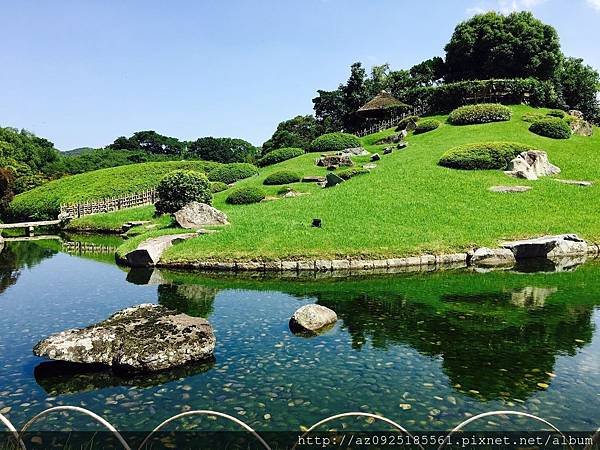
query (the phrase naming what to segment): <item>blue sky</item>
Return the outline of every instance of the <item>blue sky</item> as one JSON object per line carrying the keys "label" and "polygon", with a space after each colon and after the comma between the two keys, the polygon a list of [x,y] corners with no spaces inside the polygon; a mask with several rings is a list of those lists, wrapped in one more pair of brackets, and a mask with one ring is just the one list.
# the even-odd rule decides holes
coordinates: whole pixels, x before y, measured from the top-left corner
{"label": "blue sky", "polygon": [[441,55],[456,23],[477,12],[493,9],[504,11],[527,9],[558,29],[565,54],[584,58],[588,64],[600,69],[600,26],[600,0],[431,0],[427,2],[396,0],[265,0],[141,1],[35,0],[1,1],[0,125],[25,128],[51,140],[62,150],[83,146],[105,146],[117,136],[148,129],[187,140],[206,135],[240,137],[259,145],[269,137],[279,121],[312,111],[312,101],[317,89],[332,89],[347,78],[350,64],[361,60],[367,67],[388,62],[393,69],[406,68],[429,57]]}

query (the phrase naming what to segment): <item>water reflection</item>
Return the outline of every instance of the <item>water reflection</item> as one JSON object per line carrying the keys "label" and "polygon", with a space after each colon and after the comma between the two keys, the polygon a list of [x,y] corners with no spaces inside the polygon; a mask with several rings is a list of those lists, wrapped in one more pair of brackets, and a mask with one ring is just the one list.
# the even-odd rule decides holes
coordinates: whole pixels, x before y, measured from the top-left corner
{"label": "water reflection", "polygon": [[16,283],[20,275],[22,268],[31,268],[38,264],[43,260],[51,257],[57,253],[60,249],[56,242],[50,241],[38,241],[35,246],[28,242],[11,242],[6,244],[0,253],[0,294]]}

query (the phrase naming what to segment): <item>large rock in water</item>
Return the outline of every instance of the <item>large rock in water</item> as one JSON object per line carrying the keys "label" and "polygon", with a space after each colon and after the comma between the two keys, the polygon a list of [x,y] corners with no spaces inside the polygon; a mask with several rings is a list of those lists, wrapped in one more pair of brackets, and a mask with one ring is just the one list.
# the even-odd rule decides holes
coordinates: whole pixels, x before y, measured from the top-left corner
{"label": "large rock in water", "polygon": [[561,172],[560,168],[550,163],[546,152],[535,150],[531,150],[529,151],[525,151],[520,154],[509,163],[506,173],[507,175],[530,180],[536,180],[541,176],[555,175]]}
{"label": "large rock in water", "polygon": [[332,310],[324,306],[315,304],[310,304],[299,308],[292,316],[289,323],[290,328],[293,332],[308,333],[315,333],[332,324],[337,321],[337,314]]}
{"label": "large rock in water", "polygon": [[163,253],[174,244],[183,240],[196,236],[198,235],[194,233],[189,233],[187,234],[165,235],[150,239],[141,243],[136,249],[127,253],[123,259],[118,261],[132,267],[153,267],[158,263]]}
{"label": "large rock in water", "polygon": [[188,204],[174,214],[175,220],[182,228],[191,229],[197,229],[209,225],[224,225],[228,224],[227,216],[222,212],[215,208],[207,204],[194,201]]}
{"label": "large rock in water", "polygon": [[517,260],[531,258],[550,258],[573,255],[587,255],[588,248],[587,243],[575,234],[563,234],[565,235],[548,236],[532,239],[502,243],[502,247],[511,250]]}
{"label": "large rock in water", "polygon": [[85,328],[67,330],[49,337],[39,342],[33,349],[35,355],[61,361],[92,364],[100,364],[127,371],[150,372],[181,366],[188,363],[205,360],[213,355],[216,340],[211,326],[206,319],[188,316],[155,304],[144,304],[121,310],[103,321]]}
{"label": "large rock in water", "polygon": [[504,248],[492,249],[483,247],[475,250],[470,256],[470,264],[483,267],[508,266],[513,266],[516,262],[515,256],[510,249]]}

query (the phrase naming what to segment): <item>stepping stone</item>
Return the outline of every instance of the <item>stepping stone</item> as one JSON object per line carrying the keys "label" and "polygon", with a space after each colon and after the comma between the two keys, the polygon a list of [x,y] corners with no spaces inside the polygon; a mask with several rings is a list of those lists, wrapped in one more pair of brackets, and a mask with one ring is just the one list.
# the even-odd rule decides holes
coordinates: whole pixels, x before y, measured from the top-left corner
{"label": "stepping stone", "polygon": [[532,189],[530,186],[493,186],[489,188],[489,191],[493,192],[504,193],[515,193],[526,192]]}
{"label": "stepping stone", "polygon": [[164,235],[144,241],[134,250],[125,255],[125,263],[131,267],[152,267],[157,264],[165,250],[166,250],[176,243],[189,238],[197,236],[197,233],[188,233],[186,234]]}
{"label": "stepping stone", "polygon": [[371,170],[377,167],[377,164],[373,163],[370,163],[363,165],[363,168],[369,170]]}
{"label": "stepping stone", "polygon": [[558,179],[555,179],[555,181],[565,184],[582,186],[587,187],[592,186],[593,183],[589,181],[579,180]]}
{"label": "stepping stone", "polygon": [[321,183],[326,181],[326,177],[322,176],[304,176],[301,181],[307,183],[315,182],[316,183]]}

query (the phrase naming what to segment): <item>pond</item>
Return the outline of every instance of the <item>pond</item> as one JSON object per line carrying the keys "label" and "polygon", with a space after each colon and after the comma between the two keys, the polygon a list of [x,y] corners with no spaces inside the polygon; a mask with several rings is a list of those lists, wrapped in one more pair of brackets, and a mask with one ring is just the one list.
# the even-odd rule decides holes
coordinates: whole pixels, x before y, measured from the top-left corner
{"label": "pond", "polygon": [[[181,272],[129,273],[114,264],[111,249],[115,238],[97,238],[90,254],[84,245],[57,241],[10,242],[0,255],[0,410],[18,427],[43,409],[59,405],[82,406],[101,415],[121,430],[149,430],[179,412],[205,408],[231,414],[257,430],[299,430],[333,414],[359,410],[383,415],[412,430],[449,430],[468,417],[486,411],[509,409],[531,413],[551,421],[563,430],[595,430],[600,422],[600,264],[590,262],[564,273],[502,271],[486,273],[462,270],[368,278],[321,280],[289,280],[220,277]],[[31,347],[49,334],[94,323],[123,308],[152,301],[195,316],[207,317],[215,329],[217,341],[215,361],[153,375],[128,378],[67,368],[34,356]],[[288,328],[288,319],[298,307],[314,302],[335,310],[340,320],[327,333],[311,338],[295,336]],[[73,425],[81,429],[98,429],[78,415],[53,415],[36,424],[37,429],[57,430]],[[232,428],[223,422],[190,419],[179,422],[179,427]],[[502,418],[479,422],[478,430],[495,429]],[[538,427],[534,422],[516,420],[515,428]]]}

